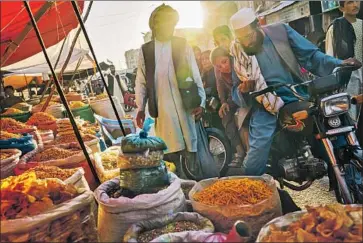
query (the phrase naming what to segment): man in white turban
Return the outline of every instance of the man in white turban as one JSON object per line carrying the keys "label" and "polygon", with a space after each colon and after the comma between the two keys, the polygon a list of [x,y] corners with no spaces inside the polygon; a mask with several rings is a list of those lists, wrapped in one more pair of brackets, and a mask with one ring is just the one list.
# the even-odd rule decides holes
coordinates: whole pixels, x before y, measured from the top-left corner
{"label": "man in white turban", "polygon": [[[143,45],[140,52],[136,82],[136,101],[139,110],[136,117],[137,125],[141,128],[145,119],[145,108],[147,102],[150,115],[155,119],[155,131],[156,135],[164,140],[168,148],[165,160],[175,162],[178,173],[181,173],[180,158],[182,154],[192,159],[197,151],[197,137],[195,121],[201,117],[205,103],[205,93],[197,64],[191,47],[187,44],[185,39],[174,37],[174,30],[179,18],[177,11],[167,5],[163,4],[155,9],[150,17],[149,26],[152,32],[153,40]],[[198,99],[197,106],[191,109],[186,107],[179,88],[180,82],[194,82],[197,88],[197,92],[195,95]]]}
{"label": "man in white turban", "polygon": [[[301,73],[301,66],[317,76],[325,76],[331,74],[334,68],[345,63],[355,63],[361,65],[356,60],[350,59],[343,61],[324,54],[315,46],[289,26],[282,23],[261,27],[253,10],[248,8],[243,8],[231,17],[230,22],[236,37],[231,49],[232,54],[235,59],[235,70],[238,78],[234,79],[234,86],[232,92],[233,100],[241,107],[251,107],[251,115],[249,127],[249,149],[243,165],[244,172],[248,175],[260,175],[265,173],[269,152],[277,125],[277,114],[280,107],[276,106],[281,98],[285,105],[294,102],[299,101],[289,89],[284,87],[277,90],[275,94],[271,94],[269,98],[252,100],[249,96],[249,92],[259,89],[265,85],[266,87],[277,83],[295,84],[307,80],[303,73]],[[307,97],[307,93],[302,90],[296,90],[303,96]]]}

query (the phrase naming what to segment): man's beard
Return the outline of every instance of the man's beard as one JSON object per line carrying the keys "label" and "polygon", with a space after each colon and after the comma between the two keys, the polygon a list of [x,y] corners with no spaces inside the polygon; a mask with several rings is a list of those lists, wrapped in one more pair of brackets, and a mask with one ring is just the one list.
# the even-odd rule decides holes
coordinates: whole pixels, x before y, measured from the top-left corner
{"label": "man's beard", "polygon": [[253,45],[249,46],[243,46],[242,44],[242,47],[245,52],[248,56],[253,56],[260,52],[261,48],[262,50],[263,40],[264,42],[264,37],[261,31],[259,30],[257,30],[256,35],[256,41]]}

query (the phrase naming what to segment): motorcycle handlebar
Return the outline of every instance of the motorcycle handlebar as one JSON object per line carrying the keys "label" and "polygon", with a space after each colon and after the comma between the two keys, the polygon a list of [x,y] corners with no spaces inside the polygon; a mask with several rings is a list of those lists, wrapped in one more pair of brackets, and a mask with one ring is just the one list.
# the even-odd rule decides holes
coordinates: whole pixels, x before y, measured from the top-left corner
{"label": "motorcycle handlebar", "polygon": [[250,92],[249,95],[253,98],[255,98],[259,96],[267,93],[272,92],[276,90],[281,87],[286,86],[286,84],[275,84],[277,85],[272,85],[262,90],[258,91]]}

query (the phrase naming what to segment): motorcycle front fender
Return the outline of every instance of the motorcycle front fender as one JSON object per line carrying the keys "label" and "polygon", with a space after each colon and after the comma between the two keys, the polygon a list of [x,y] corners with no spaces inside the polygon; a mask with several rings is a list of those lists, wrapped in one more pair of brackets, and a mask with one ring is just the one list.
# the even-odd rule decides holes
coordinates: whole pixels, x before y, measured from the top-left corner
{"label": "motorcycle front fender", "polygon": [[348,204],[352,204],[353,200],[351,195],[350,190],[349,190],[343,174],[339,167],[337,159],[334,152],[334,148],[329,138],[325,138],[321,140],[327,153],[329,157],[329,161],[328,161],[331,165],[333,169],[337,184],[345,203]]}

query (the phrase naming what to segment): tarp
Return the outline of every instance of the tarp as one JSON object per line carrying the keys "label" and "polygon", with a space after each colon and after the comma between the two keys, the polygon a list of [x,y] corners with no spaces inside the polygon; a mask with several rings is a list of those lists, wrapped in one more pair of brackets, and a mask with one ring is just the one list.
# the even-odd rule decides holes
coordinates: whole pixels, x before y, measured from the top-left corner
{"label": "tarp", "polygon": [[[27,12],[22,1],[0,1],[1,17],[0,25],[1,29],[1,54],[1,64],[4,60],[4,55],[8,55],[5,53],[11,53],[10,49],[12,43],[18,45],[15,51],[13,52],[2,66],[7,66],[20,61],[33,55],[40,52],[41,48],[33,28],[30,31],[20,43],[14,43],[23,32],[30,20]],[[70,1],[54,1],[53,4],[42,16],[37,23],[46,47],[54,45],[64,39],[71,30],[77,27],[78,23]],[[45,1],[28,1],[34,16],[41,9],[43,5],[48,3]],[[77,1],[81,12],[82,13],[84,5],[84,1]]]}
{"label": "tarp", "polygon": [[12,76],[6,77],[2,80],[4,80],[4,85],[5,87],[9,85],[13,86],[15,90],[16,89],[19,89],[25,87],[29,84],[32,83],[40,85],[43,81],[41,76],[30,76],[18,75],[14,75]]}
{"label": "tarp", "polygon": [[[2,70],[13,72],[14,74],[37,75],[44,73],[50,73],[50,70],[44,56],[43,51],[36,54],[21,61],[8,66],[2,68]],[[93,68],[94,64],[92,58],[88,55],[89,51],[89,47],[84,36],[82,31],[78,38],[68,65],[65,71],[68,72],[73,72],[76,68],[79,60],[83,58],[78,70],[82,70],[86,69]],[[65,41],[66,42],[62,41],[48,48],[47,47],[47,52],[53,66],[54,67],[59,56],[59,53],[61,53],[58,64],[55,70],[57,72],[61,71],[62,67],[65,62],[69,52],[77,30],[77,28],[71,31],[66,38]]]}

